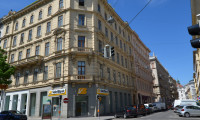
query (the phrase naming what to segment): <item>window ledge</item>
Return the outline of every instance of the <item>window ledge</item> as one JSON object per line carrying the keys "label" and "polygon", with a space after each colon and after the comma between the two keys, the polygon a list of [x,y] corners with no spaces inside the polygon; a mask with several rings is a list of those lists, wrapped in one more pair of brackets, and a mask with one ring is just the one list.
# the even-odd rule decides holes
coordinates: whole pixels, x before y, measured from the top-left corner
{"label": "window ledge", "polygon": [[51,30],[50,32],[46,32],[45,35],[47,35],[51,34]]}
{"label": "window ledge", "polygon": [[85,25],[76,25],[79,27],[84,28],[88,27]]}
{"label": "window ledge", "polygon": [[41,34],[40,36],[37,36],[36,39],[41,38]]}
{"label": "window ledge", "polygon": [[31,42],[33,40],[31,39],[26,42]]}

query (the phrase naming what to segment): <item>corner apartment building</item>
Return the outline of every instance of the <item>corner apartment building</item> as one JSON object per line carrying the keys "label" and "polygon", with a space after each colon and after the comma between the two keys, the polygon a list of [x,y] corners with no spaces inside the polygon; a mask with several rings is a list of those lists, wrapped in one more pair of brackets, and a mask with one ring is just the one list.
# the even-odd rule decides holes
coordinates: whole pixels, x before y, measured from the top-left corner
{"label": "corner apartment building", "polygon": [[165,105],[170,105],[171,99],[170,87],[169,78],[169,74],[168,72],[164,67],[159,61],[155,55],[154,55],[150,57],[150,65],[152,70],[152,74],[154,79],[153,80],[153,91],[156,95],[155,98],[155,102],[164,102],[167,104]]}
{"label": "corner apartment building", "polygon": [[[6,91],[4,100],[2,110],[19,110],[26,114],[31,118],[40,118],[42,114],[42,108],[43,104],[48,104],[47,100],[50,100],[53,106],[53,117],[58,117],[59,106],[61,108],[61,118],[80,116],[97,116],[97,89],[103,89],[108,91],[110,95],[103,96],[100,105],[100,114],[114,113],[124,106],[135,103],[137,99],[136,82],[133,52],[133,36],[134,32],[130,27],[126,27],[127,25],[107,2],[107,0],[38,0],[17,12],[11,12],[1,21],[4,25],[4,30],[5,34],[2,38],[1,43],[1,47],[7,51],[9,63],[17,68],[15,75],[11,77],[12,83]],[[103,46],[109,44],[115,48],[115,56],[109,59],[103,58]],[[70,103],[66,104],[61,101],[61,107],[59,104],[59,96],[50,97],[51,90],[58,91],[60,90],[66,93],[62,98],[68,98]],[[111,16],[115,19],[115,23],[108,23],[107,20]],[[146,89],[150,90],[150,79],[148,85]],[[150,51],[146,48],[145,57]],[[150,96],[150,93],[143,95]],[[146,65],[149,62],[145,61]],[[148,74],[151,71],[147,70]]]}
{"label": "corner apartment building", "polygon": [[[199,58],[200,52],[200,50],[198,49],[194,51],[193,52],[193,68],[194,72],[193,77],[195,84],[196,92],[198,97],[200,95],[199,90],[200,92],[200,77],[199,79],[200,70],[199,63],[200,65],[199,61],[200,57]],[[192,21],[192,25],[198,24],[200,19],[199,16],[200,12],[200,8],[199,7],[200,1],[198,0],[191,0],[191,5]],[[197,38],[200,36],[195,36],[192,38]]]}
{"label": "corner apartment building", "polygon": [[133,40],[134,56],[135,74],[137,83],[137,102],[141,104],[155,102],[152,99],[154,95],[153,94],[153,82],[152,71],[150,67],[150,62],[149,57],[150,49],[148,49],[140,39],[138,35],[135,33],[133,37]]}

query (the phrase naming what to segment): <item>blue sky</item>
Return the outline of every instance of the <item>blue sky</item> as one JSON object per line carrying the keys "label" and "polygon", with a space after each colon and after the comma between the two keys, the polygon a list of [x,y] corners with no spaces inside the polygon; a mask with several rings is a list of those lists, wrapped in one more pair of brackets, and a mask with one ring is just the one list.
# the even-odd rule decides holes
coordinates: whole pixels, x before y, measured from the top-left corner
{"label": "blue sky", "polygon": [[[190,0],[152,0],[149,6],[145,8],[143,12],[130,24],[131,28],[136,31],[140,38],[145,44],[152,52],[151,54],[152,56],[153,51],[161,63],[168,71],[173,78],[180,80],[183,85],[188,84],[189,80],[193,79],[193,50],[196,50],[191,47],[190,42],[191,37],[187,31],[187,27],[191,25],[191,15]],[[144,6],[149,0],[108,0],[109,2],[114,8],[124,21],[130,21]],[[18,11],[36,0],[1,0],[0,9],[0,18],[7,14],[11,10]]]}

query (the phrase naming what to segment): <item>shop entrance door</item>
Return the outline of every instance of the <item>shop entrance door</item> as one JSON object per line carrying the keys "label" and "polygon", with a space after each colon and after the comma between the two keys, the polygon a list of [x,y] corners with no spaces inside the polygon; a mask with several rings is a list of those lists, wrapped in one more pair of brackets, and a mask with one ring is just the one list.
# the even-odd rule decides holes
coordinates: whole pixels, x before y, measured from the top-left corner
{"label": "shop entrance door", "polygon": [[59,97],[54,97],[52,98],[53,112],[53,116],[54,116],[58,117],[59,115]]}
{"label": "shop entrance door", "polygon": [[76,116],[88,116],[88,96],[76,96]]}

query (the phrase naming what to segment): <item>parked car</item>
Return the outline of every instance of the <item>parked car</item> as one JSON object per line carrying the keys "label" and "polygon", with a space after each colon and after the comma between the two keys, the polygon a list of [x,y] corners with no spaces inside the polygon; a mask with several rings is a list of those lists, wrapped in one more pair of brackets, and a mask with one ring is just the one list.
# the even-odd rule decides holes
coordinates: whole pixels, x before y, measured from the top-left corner
{"label": "parked car", "polygon": [[179,113],[184,106],[178,106],[176,109],[176,113]]}
{"label": "parked car", "polygon": [[200,106],[199,103],[196,102],[196,100],[187,99],[185,100],[175,100],[174,103],[174,107],[176,107],[178,105],[187,105]]}
{"label": "parked car", "polygon": [[194,116],[200,116],[200,107],[196,106],[195,106],[189,105],[191,106],[184,106],[180,111],[178,114],[181,118],[181,116],[187,117]]}
{"label": "parked car", "polygon": [[149,107],[145,105],[146,112],[147,114],[151,114],[152,112],[152,108]]}
{"label": "parked car", "polygon": [[121,108],[119,112],[115,113],[114,117],[116,118],[121,117],[125,118],[126,119],[128,117],[137,117],[137,112],[136,108],[135,108],[132,106],[127,106],[122,108]]}
{"label": "parked car", "polygon": [[133,105],[134,109],[135,107],[137,111],[137,115],[141,115],[145,116],[147,113],[146,108],[144,104],[136,104],[138,105]]}
{"label": "parked car", "polygon": [[154,107],[152,103],[145,103],[147,104],[143,104],[146,106],[150,108],[151,108],[151,109],[153,113],[156,109],[155,105]]}
{"label": "parked car", "polygon": [[0,120],[27,120],[27,116],[16,110],[10,110],[8,111],[2,111],[0,114]]}
{"label": "parked car", "polygon": [[153,107],[154,105],[157,109],[155,110],[158,111],[166,110],[166,104],[164,103],[159,102],[155,102],[154,104],[153,102]]}

